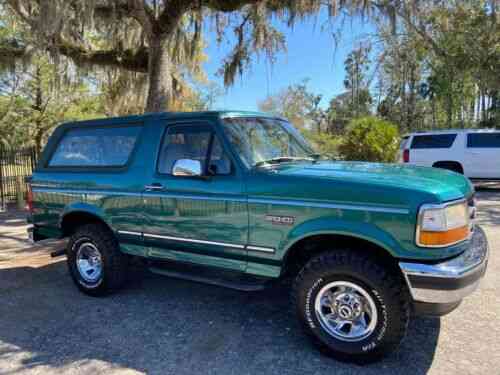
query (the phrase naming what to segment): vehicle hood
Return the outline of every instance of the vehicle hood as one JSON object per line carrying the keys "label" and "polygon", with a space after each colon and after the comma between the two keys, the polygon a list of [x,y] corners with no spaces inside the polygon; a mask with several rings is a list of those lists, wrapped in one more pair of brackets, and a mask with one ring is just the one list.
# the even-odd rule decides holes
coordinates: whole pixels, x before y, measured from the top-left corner
{"label": "vehicle hood", "polygon": [[290,163],[273,166],[273,173],[285,176],[292,176],[325,180],[332,180],[344,183],[350,183],[368,185],[375,185],[379,187],[387,186],[393,188],[399,188],[409,191],[425,192],[434,196],[438,200],[443,202],[470,196],[473,192],[473,187],[469,180],[462,175],[442,169],[395,164],[357,162],[321,161],[314,163]]}

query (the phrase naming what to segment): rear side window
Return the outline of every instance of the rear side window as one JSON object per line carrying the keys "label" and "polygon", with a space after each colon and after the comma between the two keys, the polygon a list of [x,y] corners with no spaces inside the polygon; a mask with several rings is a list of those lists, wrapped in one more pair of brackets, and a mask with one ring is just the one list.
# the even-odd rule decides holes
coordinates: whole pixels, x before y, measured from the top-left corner
{"label": "rear side window", "polygon": [[404,136],[401,141],[400,144],[400,150],[403,150],[405,147],[409,139],[409,136]]}
{"label": "rear side window", "polygon": [[433,135],[418,135],[414,136],[412,141],[411,148],[414,149],[423,149],[446,148],[450,148],[452,145],[456,137],[456,134],[437,134]]}
{"label": "rear side window", "polygon": [[71,129],[65,132],[49,162],[49,167],[121,167],[126,165],[134,148],[142,126],[121,126],[119,127],[95,128],[81,128]]}
{"label": "rear side window", "polygon": [[467,135],[467,148],[500,148],[500,133],[473,133]]}

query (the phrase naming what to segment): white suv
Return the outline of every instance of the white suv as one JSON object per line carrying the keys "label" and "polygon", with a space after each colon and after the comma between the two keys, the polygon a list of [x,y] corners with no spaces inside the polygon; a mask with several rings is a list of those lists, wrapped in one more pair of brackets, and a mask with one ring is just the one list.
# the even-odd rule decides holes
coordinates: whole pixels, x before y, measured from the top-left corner
{"label": "white suv", "polygon": [[490,129],[481,130],[477,129],[463,129],[461,130],[449,130],[415,133],[404,136],[400,148],[400,162],[423,166],[429,166],[451,170],[463,174],[471,179],[494,180],[500,180],[500,130]]}

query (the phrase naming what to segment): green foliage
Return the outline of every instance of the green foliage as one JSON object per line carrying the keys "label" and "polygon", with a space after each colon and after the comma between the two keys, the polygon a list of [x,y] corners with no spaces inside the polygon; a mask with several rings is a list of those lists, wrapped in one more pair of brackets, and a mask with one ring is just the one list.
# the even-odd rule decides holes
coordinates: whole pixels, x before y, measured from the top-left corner
{"label": "green foliage", "polygon": [[500,93],[500,26],[498,10],[492,9],[492,2],[488,0],[466,1],[459,0],[450,2],[423,2],[411,15],[402,13],[397,33],[384,22],[379,23],[377,33],[383,43],[381,65],[378,89],[379,93],[378,114],[383,117],[399,125],[401,131],[409,131],[455,127],[484,126],[498,122],[497,111]]}
{"label": "green foliage", "polygon": [[70,70],[65,70],[61,64],[57,69],[45,56],[34,56],[29,66],[15,65],[12,71],[0,74],[0,143],[14,147],[33,145],[40,150],[52,129],[59,123],[105,116],[101,95],[92,92],[90,83],[76,75]]}
{"label": "green foliage", "polygon": [[308,79],[303,79],[300,83],[289,86],[275,95],[269,96],[258,104],[258,110],[286,118],[296,127],[300,129],[311,128],[318,124],[322,115],[318,106],[321,99],[321,95],[316,95],[307,89]]}
{"label": "green foliage", "polygon": [[[371,49],[370,44],[366,45],[361,45],[350,52],[344,62],[344,66],[346,74],[344,81],[344,87],[348,90],[349,98],[346,109],[352,118],[353,118],[370,114],[371,97],[368,89],[369,83],[367,76],[370,66],[369,54]],[[331,110],[335,110],[335,108],[330,107]]]}
{"label": "green foliage", "polygon": [[393,124],[375,117],[364,117],[352,121],[348,126],[345,134],[338,148],[340,155],[346,160],[359,160],[377,162],[394,162],[395,160],[399,142],[399,135],[397,127]]}
{"label": "green foliage", "polygon": [[338,147],[342,140],[340,136],[332,134],[327,133],[323,133],[319,134],[315,132],[307,130],[303,130],[302,133],[307,140],[311,143],[314,148],[319,154],[334,157],[338,155]]}

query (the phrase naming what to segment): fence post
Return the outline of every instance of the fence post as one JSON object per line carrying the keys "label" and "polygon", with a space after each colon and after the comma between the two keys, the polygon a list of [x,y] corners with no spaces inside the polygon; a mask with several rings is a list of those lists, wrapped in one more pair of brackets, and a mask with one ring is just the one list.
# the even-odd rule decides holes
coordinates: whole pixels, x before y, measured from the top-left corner
{"label": "fence post", "polygon": [[24,180],[22,176],[16,176],[16,194],[17,208],[20,210],[24,209],[26,203],[25,202],[24,194],[23,189]]}
{"label": "fence post", "polygon": [[31,171],[32,173],[35,169],[37,164],[37,154],[36,147],[32,146],[30,151],[31,167]]}
{"label": "fence post", "polygon": [[0,212],[6,210],[5,201],[4,183],[3,168],[4,161],[3,152],[3,148],[0,148],[0,200],[1,198],[0,207]]}

